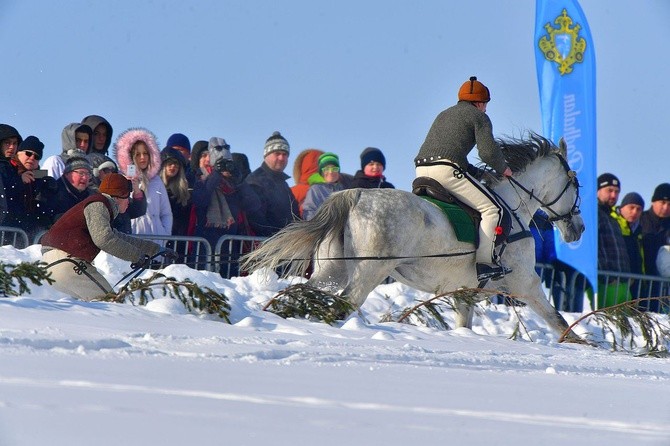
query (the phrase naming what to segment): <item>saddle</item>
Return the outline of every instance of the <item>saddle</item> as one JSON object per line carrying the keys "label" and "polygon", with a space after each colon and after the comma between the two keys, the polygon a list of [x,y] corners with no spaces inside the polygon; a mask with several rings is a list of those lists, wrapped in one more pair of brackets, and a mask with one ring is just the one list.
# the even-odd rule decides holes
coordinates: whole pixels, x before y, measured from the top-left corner
{"label": "saddle", "polygon": [[[412,184],[412,193],[420,197],[428,200],[439,206],[450,220],[454,226],[457,237],[460,241],[472,242],[478,247],[479,241],[479,228],[481,221],[481,216],[479,212],[458,200],[452,195],[435,179],[428,177],[417,177]],[[512,224],[511,211],[505,206],[503,206],[500,230],[496,229],[495,246],[499,246],[505,242],[509,236]],[[468,240],[469,237],[463,237],[469,229],[474,235],[474,240]]]}

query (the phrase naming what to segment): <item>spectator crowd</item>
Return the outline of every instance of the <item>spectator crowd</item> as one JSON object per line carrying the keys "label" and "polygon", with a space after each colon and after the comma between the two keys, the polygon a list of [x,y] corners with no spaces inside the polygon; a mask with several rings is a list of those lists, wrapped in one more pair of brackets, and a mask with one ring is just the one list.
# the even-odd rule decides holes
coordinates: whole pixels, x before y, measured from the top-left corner
{"label": "spectator crowd", "polygon": [[23,229],[31,241],[45,233],[69,210],[98,193],[102,181],[111,174],[119,173],[128,180],[131,190],[127,209],[116,216],[111,225],[117,232],[131,235],[192,236],[205,238],[213,247],[223,235],[270,236],[293,221],[311,218],[326,198],[333,192],[353,187],[376,188],[394,187],[383,176],[386,160],[381,150],[369,146],[361,153],[361,170],[352,175],[341,173],[338,154],[310,148],[299,154],[294,165],[295,186],[289,187],[286,171],[291,153],[290,143],[279,131],[272,132],[262,147],[263,163],[252,172],[246,154],[234,151],[222,136],[212,136],[194,141],[181,132],[170,135],[162,149],[156,136],[147,128],[129,128],[116,135],[110,122],[102,116],[88,115],[79,122],[68,123],[62,130],[60,154],[43,159],[44,145],[36,135],[25,136],[10,124],[0,124],[0,225]]}
{"label": "spectator crowd", "polygon": [[[49,230],[67,211],[98,193],[102,181],[111,174],[120,174],[127,179],[130,191],[127,209],[113,218],[112,228],[122,234],[202,237],[214,246],[223,235],[269,237],[293,221],[312,218],[331,193],[351,188],[394,188],[385,178],[386,158],[380,149],[368,146],[360,153],[361,169],[352,175],[340,171],[340,159],[336,153],[310,148],[298,153],[293,164],[294,185],[289,187],[287,169],[292,149],[285,136],[275,130],[262,145],[263,163],[253,171],[245,153],[235,152],[222,136],[192,140],[183,133],[168,135],[166,146],[160,147],[157,136],[145,128],[129,128],[115,136],[112,125],[102,116],[91,115],[62,128],[60,154],[43,159],[44,145],[36,135],[24,136],[10,124],[0,124],[0,225],[23,229],[32,240]],[[654,191],[649,209],[645,209],[645,199],[637,192],[627,192],[619,204],[621,184],[615,174],[603,173],[597,180],[598,219],[598,269],[605,272],[670,277],[670,183],[661,183]],[[618,280],[614,283],[598,283],[599,307],[613,305],[635,298],[668,292],[634,280]],[[566,271],[570,268],[557,260],[554,252],[551,226],[539,213],[531,225],[536,241],[536,259]],[[660,303],[652,301],[648,308],[658,312]]]}

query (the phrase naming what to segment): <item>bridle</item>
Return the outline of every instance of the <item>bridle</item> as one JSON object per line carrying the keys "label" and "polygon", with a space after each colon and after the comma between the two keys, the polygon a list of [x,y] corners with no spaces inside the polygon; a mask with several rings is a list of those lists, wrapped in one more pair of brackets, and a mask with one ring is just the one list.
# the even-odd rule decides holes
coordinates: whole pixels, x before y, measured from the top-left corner
{"label": "bridle", "polygon": [[[536,200],[542,207],[550,213],[554,215],[549,218],[549,222],[561,221],[570,222],[573,216],[578,215],[581,213],[579,206],[581,202],[579,191],[579,184],[576,172],[570,168],[566,160],[560,154],[555,153],[566,173],[567,177],[567,182],[561,191],[555,199],[549,202],[542,201],[533,191],[528,189],[512,177],[508,178],[511,183],[522,190],[529,195],[529,198]],[[576,193],[575,202],[569,211],[563,214],[559,214],[550,207],[558,202],[572,184],[575,186]]]}

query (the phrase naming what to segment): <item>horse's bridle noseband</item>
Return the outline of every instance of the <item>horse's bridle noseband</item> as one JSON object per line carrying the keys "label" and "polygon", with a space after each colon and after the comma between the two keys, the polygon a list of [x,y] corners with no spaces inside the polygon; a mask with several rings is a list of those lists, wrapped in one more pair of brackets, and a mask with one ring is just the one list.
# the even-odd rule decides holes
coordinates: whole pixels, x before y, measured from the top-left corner
{"label": "horse's bridle noseband", "polygon": [[[570,168],[567,162],[560,154],[556,153],[556,155],[564,168],[568,178],[567,182],[561,191],[555,199],[549,202],[543,202],[540,198],[535,195],[533,191],[528,189],[512,177],[508,178],[510,182],[518,187],[528,194],[530,198],[536,200],[541,206],[543,208],[550,212],[554,216],[550,216],[549,221],[553,222],[562,220],[568,222],[571,220],[574,215],[579,215],[581,212],[579,208],[581,200],[579,194],[579,184],[576,172]],[[571,185],[574,185],[576,192],[575,202],[569,211],[563,214],[559,214],[552,209],[551,206],[559,201]]]}

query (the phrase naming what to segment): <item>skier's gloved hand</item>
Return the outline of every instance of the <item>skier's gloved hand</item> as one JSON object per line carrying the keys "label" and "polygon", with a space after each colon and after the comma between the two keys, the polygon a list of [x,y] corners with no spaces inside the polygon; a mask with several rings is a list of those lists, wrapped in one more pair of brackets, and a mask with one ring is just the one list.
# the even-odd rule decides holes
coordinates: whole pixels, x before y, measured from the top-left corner
{"label": "skier's gloved hand", "polygon": [[152,260],[150,256],[146,255],[143,258],[136,262],[131,263],[131,265],[130,265],[132,269],[146,269],[150,267],[151,266],[151,262]]}
{"label": "skier's gloved hand", "polygon": [[167,248],[164,248],[160,253],[164,258],[173,262],[177,260],[179,256],[175,250]]}

